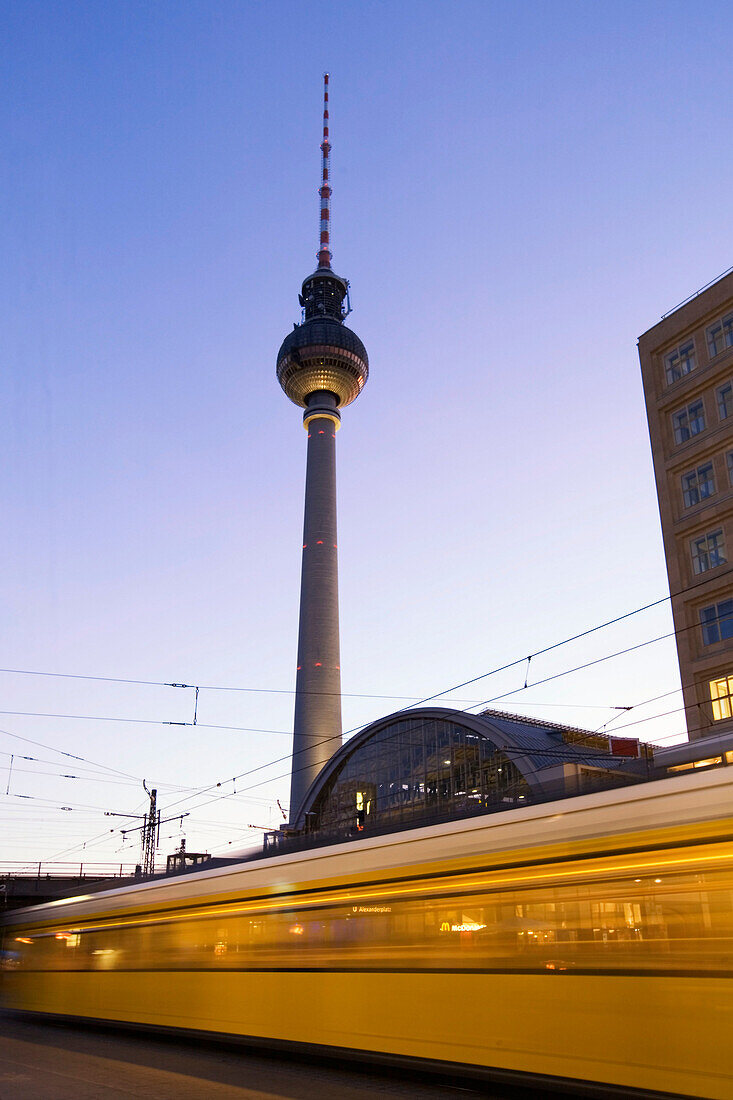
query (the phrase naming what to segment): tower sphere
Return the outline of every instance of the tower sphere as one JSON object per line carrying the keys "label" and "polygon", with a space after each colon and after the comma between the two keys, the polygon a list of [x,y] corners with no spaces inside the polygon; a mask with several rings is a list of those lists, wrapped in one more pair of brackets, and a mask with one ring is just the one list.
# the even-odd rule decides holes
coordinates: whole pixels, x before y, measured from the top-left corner
{"label": "tower sphere", "polygon": [[340,408],[354,401],[363,388],[368,377],[368,357],[363,343],[355,333],[344,325],[331,319],[305,322],[287,336],[280,349],[277,360],[277,377],[286,395],[298,406],[307,407],[309,395],[319,391],[328,391],[336,396]]}
{"label": "tower sphere", "polygon": [[341,321],[343,299],[347,290],[347,283],[328,269],[320,269],[304,281],[300,299],[305,309],[306,320],[294,329],[283,341],[277,356],[277,378],[286,395],[298,406],[307,407],[310,394],[326,391],[335,394],[339,408],[348,405],[358,397],[368,378],[368,356],[362,340]]}

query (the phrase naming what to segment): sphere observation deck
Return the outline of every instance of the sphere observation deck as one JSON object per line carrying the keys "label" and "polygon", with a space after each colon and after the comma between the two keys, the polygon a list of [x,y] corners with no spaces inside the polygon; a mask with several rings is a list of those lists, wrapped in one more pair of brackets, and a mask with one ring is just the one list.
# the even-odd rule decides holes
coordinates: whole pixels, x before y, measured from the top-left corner
{"label": "sphere observation deck", "polygon": [[329,269],[320,269],[304,281],[300,300],[305,310],[305,320],[284,339],[277,356],[277,378],[284,392],[297,405],[307,408],[309,395],[325,391],[335,395],[339,408],[348,405],[358,397],[368,378],[368,357],[364,345],[358,336],[342,322],[342,304],[348,284]]}

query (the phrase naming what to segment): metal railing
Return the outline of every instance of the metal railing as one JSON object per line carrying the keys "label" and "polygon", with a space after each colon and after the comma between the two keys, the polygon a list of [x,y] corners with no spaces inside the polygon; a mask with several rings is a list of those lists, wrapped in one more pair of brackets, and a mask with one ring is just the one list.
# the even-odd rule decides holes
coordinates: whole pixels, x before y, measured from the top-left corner
{"label": "metal railing", "polygon": [[661,320],[665,319],[669,316],[701,294],[733,271],[733,266],[719,275],[689,296],[677,305],[662,315]]}
{"label": "metal railing", "polygon": [[52,861],[26,862],[25,861],[0,861],[0,877],[50,879],[56,878],[95,879],[135,877],[136,864],[114,863],[57,862]]}

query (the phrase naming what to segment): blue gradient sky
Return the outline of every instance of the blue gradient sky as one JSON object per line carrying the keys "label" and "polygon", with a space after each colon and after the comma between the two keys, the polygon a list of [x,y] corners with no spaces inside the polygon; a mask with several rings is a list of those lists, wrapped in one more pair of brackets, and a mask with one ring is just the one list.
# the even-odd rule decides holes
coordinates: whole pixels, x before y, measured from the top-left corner
{"label": "blue gradient sky", "polygon": [[[147,724],[0,715],[0,750],[36,756],[16,763],[9,794],[0,791],[1,859],[135,860],[100,812],[141,807],[141,777],[165,790],[164,807],[191,793],[173,790],[223,781],[289,752],[292,717],[305,452],[300,416],[275,383],[275,354],[295,319],[300,281],[316,265],[321,71],[331,70],[334,268],[352,280],[354,327],[370,351],[372,378],[338,436],[343,687],[345,699],[345,729],[400,707],[398,696],[424,697],[663,596],[667,587],[635,339],[668,309],[730,266],[731,71],[725,60],[726,3],[442,3],[58,3],[25,1],[4,7],[0,101],[2,286],[2,667],[270,690],[200,693],[199,720],[272,733],[159,725],[192,719],[191,691],[1,674],[0,710],[145,719]],[[637,704],[680,687],[674,648],[669,640],[494,704],[595,728],[616,715],[615,726],[680,707],[679,693],[619,719],[612,706]],[[225,852],[259,839],[245,824],[275,824],[289,788],[283,764],[220,788],[218,802],[188,798],[187,847]],[[533,680],[672,630],[664,607],[532,662]],[[524,667],[456,693],[477,703],[523,686]],[[52,749],[83,756],[136,778],[101,771],[96,781],[60,778],[83,768]],[[668,739],[685,728],[679,711],[626,732]],[[165,852],[181,835],[173,824],[163,831]]]}

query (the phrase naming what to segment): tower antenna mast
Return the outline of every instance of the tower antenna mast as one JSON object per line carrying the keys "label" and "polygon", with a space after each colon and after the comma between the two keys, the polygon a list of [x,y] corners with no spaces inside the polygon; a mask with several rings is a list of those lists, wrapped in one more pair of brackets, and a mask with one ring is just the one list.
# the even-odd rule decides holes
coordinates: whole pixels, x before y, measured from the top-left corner
{"label": "tower antenna mast", "polygon": [[329,139],[329,74],[324,72],[323,140],[320,147],[322,152],[322,179],[319,191],[320,199],[320,246],[317,256],[319,268],[330,268],[332,257],[330,249],[330,202],[331,198],[330,173],[330,157],[331,147]]}

